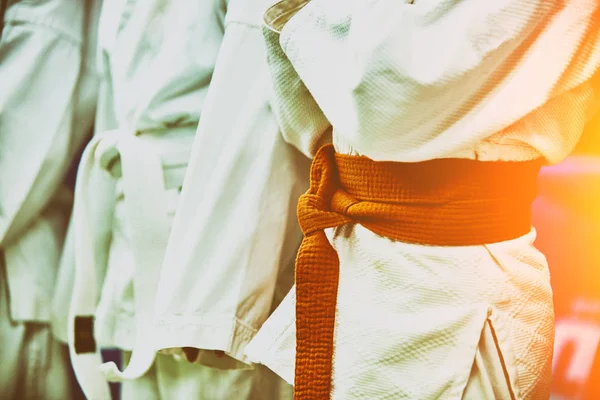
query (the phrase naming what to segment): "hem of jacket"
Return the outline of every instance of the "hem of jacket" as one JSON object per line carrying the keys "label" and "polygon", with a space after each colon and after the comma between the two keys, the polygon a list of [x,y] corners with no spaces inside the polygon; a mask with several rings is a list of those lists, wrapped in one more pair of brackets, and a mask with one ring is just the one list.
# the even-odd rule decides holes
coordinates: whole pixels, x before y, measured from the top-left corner
{"label": "hem of jacket", "polygon": [[293,355],[285,354],[281,354],[277,349],[287,347],[282,345],[283,340],[287,337],[290,330],[295,328],[295,318],[285,325],[283,329],[276,329],[280,326],[275,324],[270,325],[268,320],[266,324],[261,328],[250,342],[245,349],[245,355],[249,361],[257,364],[261,364],[268,368],[290,385],[294,385],[295,357],[295,346],[292,346]]}
{"label": "hem of jacket", "polygon": [[[200,352],[194,363],[222,370],[241,369],[253,369],[252,363],[247,358],[244,351],[246,346],[256,334],[257,330],[236,317],[204,316],[175,316],[159,318],[154,335],[155,344],[159,350],[172,349],[180,349],[184,347],[200,348]],[[218,355],[218,351],[224,352],[226,356]]]}
{"label": "hem of jacket", "polygon": [[123,351],[133,351],[135,340],[135,316],[132,314],[123,310],[110,310],[109,312],[96,314],[94,325],[94,335],[99,346],[103,348],[116,348]]}
{"label": "hem of jacket", "polygon": [[[95,323],[94,336],[99,346],[103,348],[111,348],[118,349],[122,351],[132,351],[134,342],[134,333],[132,319],[133,318],[130,314],[123,312],[116,312],[95,318]],[[50,323],[53,337],[58,341],[68,345],[68,314],[60,314],[54,313],[51,318]]]}

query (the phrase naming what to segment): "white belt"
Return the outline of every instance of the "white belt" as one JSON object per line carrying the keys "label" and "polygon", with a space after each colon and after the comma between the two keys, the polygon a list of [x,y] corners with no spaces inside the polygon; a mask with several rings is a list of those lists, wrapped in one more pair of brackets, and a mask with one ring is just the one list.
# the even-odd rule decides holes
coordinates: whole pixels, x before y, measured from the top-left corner
{"label": "white belt", "polygon": [[[174,179],[167,179],[169,175],[178,177],[182,182],[184,174],[177,170],[185,169],[189,158],[195,129],[186,127],[184,140],[150,140],[121,131],[109,131],[95,137],[86,147],[79,167],[75,192],[74,225],[75,255],[75,281],[69,316],[68,339],[73,367],[79,383],[88,399],[111,400],[108,381],[132,380],[143,376],[153,364],[156,352],[152,337],[155,296],[159,275],[169,236],[170,222],[167,213],[168,198],[165,186],[171,186]],[[135,262],[134,285],[136,320],[136,336],[131,358],[127,368],[122,371],[112,362],[103,364],[99,349],[95,342],[93,324],[97,298],[97,280],[94,253],[94,229],[89,207],[89,196],[94,196],[94,188],[89,186],[92,170],[99,167],[108,171],[114,176],[122,179],[126,223],[130,226],[132,251]]]}

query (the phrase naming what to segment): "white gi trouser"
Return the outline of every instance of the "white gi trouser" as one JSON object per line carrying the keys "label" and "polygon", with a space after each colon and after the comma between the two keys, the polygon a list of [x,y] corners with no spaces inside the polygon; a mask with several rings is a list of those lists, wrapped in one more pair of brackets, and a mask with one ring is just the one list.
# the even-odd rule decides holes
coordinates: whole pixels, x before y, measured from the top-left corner
{"label": "white gi trouser", "polygon": [[[182,183],[194,133],[194,127],[184,127],[167,131],[135,135],[119,130],[102,133],[92,140],[85,150],[80,167],[76,189],[76,204],[74,212],[75,254],[76,269],[74,289],[69,321],[69,346],[76,375],[87,397],[93,399],[110,399],[107,381],[133,380],[145,374],[152,365],[156,352],[153,344],[152,326],[155,291],[170,228],[167,212],[169,199],[167,190],[174,189],[178,190]],[[120,372],[114,363],[103,364],[99,350],[92,338],[93,328],[89,319],[80,326],[79,317],[88,318],[94,316],[96,309],[97,289],[94,253],[93,219],[88,208],[89,197],[94,195],[94,188],[88,186],[93,168],[103,168],[119,179],[122,188],[126,222],[131,229],[131,244],[135,265],[134,280],[136,327],[134,347],[128,367]],[[77,347],[84,341],[91,345],[83,349]],[[78,337],[77,332],[85,336]]]}

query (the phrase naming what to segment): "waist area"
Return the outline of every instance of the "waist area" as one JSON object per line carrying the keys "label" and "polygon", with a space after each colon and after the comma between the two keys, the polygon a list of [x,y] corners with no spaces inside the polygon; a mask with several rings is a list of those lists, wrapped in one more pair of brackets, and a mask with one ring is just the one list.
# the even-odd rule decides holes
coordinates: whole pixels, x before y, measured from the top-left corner
{"label": "waist area", "polygon": [[537,176],[542,164],[541,160],[518,162],[488,162],[465,159],[448,158],[413,163],[393,162],[378,162],[365,157],[336,153],[332,145],[321,148],[314,160],[311,172],[311,190],[300,200],[299,215],[304,232],[338,226],[348,223],[359,223],[376,234],[407,243],[442,246],[463,246],[493,243],[513,239],[528,233],[531,228],[531,205],[537,194]]}
{"label": "waist area", "polygon": [[[196,130],[196,126],[184,126],[174,128],[143,131],[134,134],[119,130],[112,131],[100,134],[100,141],[95,151],[95,158],[100,167],[110,173],[113,178],[121,180],[123,176],[122,163],[124,157],[135,159],[142,157],[151,157],[156,159],[162,167],[162,179],[165,189],[179,189],[182,185],[190,155]],[[142,172],[149,173],[151,171],[142,171],[136,168],[128,171],[132,173]],[[118,193],[123,191],[118,188]]]}
{"label": "waist area", "polygon": [[296,322],[295,400],[326,399],[331,397],[332,362],[334,351],[334,333],[340,264],[341,256],[328,240],[323,230],[342,226],[351,223],[358,223],[371,232],[398,242],[424,245],[453,247],[482,245],[514,239],[529,232],[531,224],[531,204],[536,195],[536,181],[541,162],[484,162],[465,159],[440,159],[414,163],[378,162],[362,156],[336,154],[333,145],[325,145],[317,153],[312,164],[309,191],[301,197],[298,206],[299,223],[305,236],[298,253],[296,265]]}

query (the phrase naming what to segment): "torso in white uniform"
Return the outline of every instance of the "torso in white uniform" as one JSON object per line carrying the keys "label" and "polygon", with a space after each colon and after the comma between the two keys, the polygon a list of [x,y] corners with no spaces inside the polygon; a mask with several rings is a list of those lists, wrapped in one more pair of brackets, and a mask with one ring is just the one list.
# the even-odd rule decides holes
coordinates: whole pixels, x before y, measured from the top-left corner
{"label": "torso in white uniform", "polygon": [[[124,135],[132,135],[136,132],[163,158],[164,163],[168,163],[174,152],[184,154],[171,171],[163,173],[167,192],[167,209],[163,210],[169,220],[173,218],[185,170],[214,62],[220,43],[218,35],[214,40],[202,40],[205,28],[201,20],[205,18],[204,6],[192,7],[171,7],[164,1],[141,2],[130,0],[113,0],[104,4],[99,33],[99,41],[104,77],[97,123],[97,133],[116,128]],[[112,238],[108,258],[108,267],[97,314],[97,333],[102,344],[127,349],[132,349],[134,328],[133,321],[135,312],[133,286],[135,264],[130,235],[134,227],[128,226],[123,203],[122,183],[118,181],[115,194],[116,204],[113,220],[109,221]]]}
{"label": "torso in white uniform", "polygon": [[[599,2],[591,0],[553,1],[507,0],[498,2],[427,0],[408,2],[382,0],[341,2],[329,0],[311,0],[282,27],[275,19],[305,2],[286,1],[264,19],[271,27],[265,29],[276,96],[275,108],[287,140],[309,155],[313,155],[321,143],[332,140],[338,152],[363,155],[373,159],[408,162],[453,157],[487,160],[521,161],[543,157],[552,164],[561,161],[577,143],[586,120],[599,108],[598,83],[590,78],[600,66]],[[491,318],[518,397],[530,398],[547,392],[550,378],[553,330],[553,311],[548,268],[544,256],[534,248],[535,231],[510,241],[479,246],[459,247],[423,246],[391,241],[354,223],[326,232],[340,259],[340,281],[338,295],[332,396],[336,399],[440,398],[461,399],[484,321]],[[248,348],[249,358],[267,365],[292,383],[294,371],[294,294],[293,290]],[[327,138],[328,126],[333,125],[333,138]],[[288,90],[297,83],[301,89]]]}

